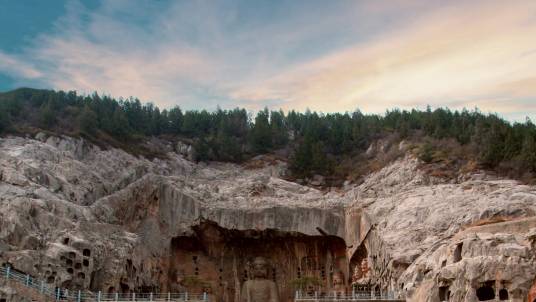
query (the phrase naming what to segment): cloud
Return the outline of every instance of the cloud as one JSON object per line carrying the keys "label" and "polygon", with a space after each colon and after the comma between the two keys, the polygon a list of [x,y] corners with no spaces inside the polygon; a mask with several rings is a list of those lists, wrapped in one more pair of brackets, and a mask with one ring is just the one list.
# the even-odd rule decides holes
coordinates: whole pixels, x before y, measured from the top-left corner
{"label": "cloud", "polygon": [[23,61],[23,60],[11,55],[6,54],[0,51],[0,72],[4,72],[11,75],[19,77],[31,79],[35,79],[41,77],[42,73],[30,64]]}
{"label": "cloud", "polygon": [[68,2],[66,15],[56,22],[55,28],[42,34],[20,54],[13,55],[0,52],[0,71],[25,79],[38,80],[53,88],[89,92],[96,90],[118,96],[134,96],[167,107],[178,104],[186,108],[205,108],[245,106],[256,110],[267,105],[287,109],[313,109],[327,112],[360,109],[370,112],[382,112],[388,108],[423,107],[427,104],[457,108],[478,106],[485,111],[501,111],[509,117],[519,118],[523,108],[530,108],[530,115],[536,111],[529,99],[536,97],[536,21],[534,17],[536,2],[519,0],[508,1],[490,0],[461,1],[413,0],[338,2],[326,7],[324,2],[283,1],[253,5],[247,1],[228,2],[224,1],[162,2],[140,0],[134,3],[130,1],[105,1],[95,9],[89,9],[76,1]]}
{"label": "cloud", "polygon": [[[533,17],[536,3],[519,1],[494,3],[486,2],[456,5],[439,9],[424,16],[402,29],[387,32],[375,39],[324,56],[287,71],[266,81],[237,89],[232,94],[237,98],[264,100],[278,98],[286,100],[286,108],[309,108],[326,111],[352,110],[359,107],[367,111],[379,112],[393,106],[406,108],[428,104],[437,105],[459,104],[460,99],[464,105],[476,105],[486,110],[500,110],[505,113],[517,111],[516,98],[536,97],[534,71],[536,67],[536,53],[529,50],[536,49],[536,21]],[[491,99],[510,100],[511,105],[498,106],[496,102],[485,101]]]}
{"label": "cloud", "polygon": [[[192,96],[198,84],[205,80],[209,80],[212,66],[211,58],[207,57],[179,41],[167,40],[159,41],[153,37],[151,32],[147,32],[133,24],[117,21],[115,15],[109,12],[119,8],[106,6],[96,12],[90,12],[75,2],[68,9],[69,13],[57,23],[57,27],[63,28],[54,34],[44,34],[38,38],[34,48],[29,49],[26,55],[32,57],[42,69],[47,71],[45,81],[54,88],[68,90],[74,89],[87,93],[96,91],[124,97],[135,96],[147,101],[152,101],[164,106],[176,105],[181,98],[184,103],[196,101]],[[87,18],[86,24],[79,21]]]}
{"label": "cloud", "polygon": [[[30,60],[44,76],[40,78],[45,84],[57,89],[76,90],[87,93],[95,90],[117,96],[133,96],[165,106],[180,105],[187,108],[214,108],[218,105],[229,107],[245,105],[257,107],[248,100],[233,99],[229,93],[247,81],[260,81],[277,73],[307,56],[302,52],[293,59],[288,58],[291,52],[298,53],[305,43],[311,43],[322,32],[333,30],[343,24],[335,14],[320,18],[326,12],[318,9],[307,14],[297,13],[304,8],[292,4],[285,9],[279,8],[267,15],[257,10],[255,5],[207,1],[185,2],[124,1],[104,2],[96,9],[90,10],[77,1],[69,1],[66,8],[67,14],[57,21],[54,29],[42,34],[19,56]],[[279,23],[270,19],[276,15],[281,19]],[[254,19],[250,13],[258,14]]]}

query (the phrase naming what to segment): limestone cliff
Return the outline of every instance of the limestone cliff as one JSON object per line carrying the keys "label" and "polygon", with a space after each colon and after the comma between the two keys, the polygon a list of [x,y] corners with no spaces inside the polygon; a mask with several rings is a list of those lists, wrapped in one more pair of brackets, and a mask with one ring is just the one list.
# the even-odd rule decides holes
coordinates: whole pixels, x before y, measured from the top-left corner
{"label": "limestone cliff", "polygon": [[333,291],[333,275],[342,272],[348,289],[352,281],[365,280],[359,266],[366,258],[370,269],[367,286],[380,290],[389,290],[412,301],[473,301],[491,293],[498,299],[506,294],[509,299],[526,300],[536,275],[534,240],[536,235],[536,189],[510,180],[486,179],[485,175],[466,175],[451,183],[430,177],[418,169],[418,160],[408,156],[367,177],[364,183],[326,192],[283,180],[285,163],[276,161],[257,168],[222,163],[194,164],[169,148],[168,158],[151,160],[134,157],[119,149],[104,150],[81,139],[51,136],[41,133],[34,138],[9,137],[0,139],[0,262],[60,287],[111,292],[148,291],[207,291],[219,301],[238,301],[240,285],[249,277],[248,263],[254,256],[262,255],[270,259],[272,266],[271,277],[277,281],[284,301],[291,300],[294,290]]}

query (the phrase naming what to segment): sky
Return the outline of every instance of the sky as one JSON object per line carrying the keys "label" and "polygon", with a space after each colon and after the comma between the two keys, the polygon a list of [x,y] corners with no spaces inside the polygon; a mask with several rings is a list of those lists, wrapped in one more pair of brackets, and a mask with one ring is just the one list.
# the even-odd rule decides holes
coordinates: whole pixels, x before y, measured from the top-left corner
{"label": "sky", "polygon": [[177,105],[185,109],[207,109],[244,107],[254,111],[264,107],[328,112],[361,111],[371,113],[381,113],[393,108],[407,109],[431,107],[467,108],[496,113],[512,121],[536,120],[536,0],[332,0],[261,0],[195,1],[134,0],[84,1],[0,0],[0,92],[22,87],[75,90],[82,94],[96,92],[119,97],[133,96],[164,108]]}

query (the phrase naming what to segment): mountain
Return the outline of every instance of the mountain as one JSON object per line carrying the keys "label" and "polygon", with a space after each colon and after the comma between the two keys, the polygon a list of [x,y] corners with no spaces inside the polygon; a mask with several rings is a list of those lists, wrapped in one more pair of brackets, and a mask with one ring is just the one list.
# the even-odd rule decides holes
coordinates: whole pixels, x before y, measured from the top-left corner
{"label": "mountain", "polygon": [[[238,163],[188,160],[192,145],[156,137],[150,139],[150,147],[160,150],[161,156],[149,158],[114,146],[100,146],[83,137],[40,131],[34,134],[8,134],[0,139],[0,262],[16,271],[46,281],[49,286],[97,292],[207,292],[213,300],[239,302],[241,284],[252,277],[251,260],[259,255],[268,258],[270,265],[268,277],[276,282],[282,301],[292,300],[296,290],[331,294],[334,290],[363,290],[388,293],[410,301],[478,301],[493,297],[518,301],[534,299],[536,268],[536,187],[477,168],[446,177],[441,173],[446,166],[425,163],[405,139],[396,144],[380,139],[365,147],[368,158],[386,158],[394,151],[402,154],[375,171],[367,174],[359,182],[347,181],[341,186],[309,186],[290,181],[287,177],[289,167],[285,157],[269,153],[248,158]],[[0,297],[12,301],[24,301],[23,292],[0,283]],[[336,285],[334,275],[343,275],[344,285]]]}

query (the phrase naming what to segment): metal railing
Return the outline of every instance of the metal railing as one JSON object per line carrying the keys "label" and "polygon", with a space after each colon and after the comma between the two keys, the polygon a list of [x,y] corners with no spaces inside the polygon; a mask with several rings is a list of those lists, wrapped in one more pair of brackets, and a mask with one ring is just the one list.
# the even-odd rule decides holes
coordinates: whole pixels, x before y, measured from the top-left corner
{"label": "metal railing", "polygon": [[348,301],[369,301],[373,300],[388,301],[405,301],[405,300],[397,298],[393,292],[385,291],[376,291],[372,290],[370,291],[354,291],[350,294],[342,294],[334,292],[325,292],[303,293],[300,291],[296,291],[294,300],[297,302],[309,302],[313,301],[317,302],[321,302]]}
{"label": "metal railing", "polygon": [[13,270],[9,266],[0,268],[0,278],[4,278],[9,281],[13,281],[29,289],[35,290],[41,295],[47,297],[52,300],[61,301],[92,302],[117,301],[115,302],[124,301],[175,301],[197,301],[208,302],[209,298],[207,293],[198,294],[180,293],[104,293],[100,292],[94,293],[87,291],[75,291],[51,286],[47,284],[42,280],[21,273]]}

